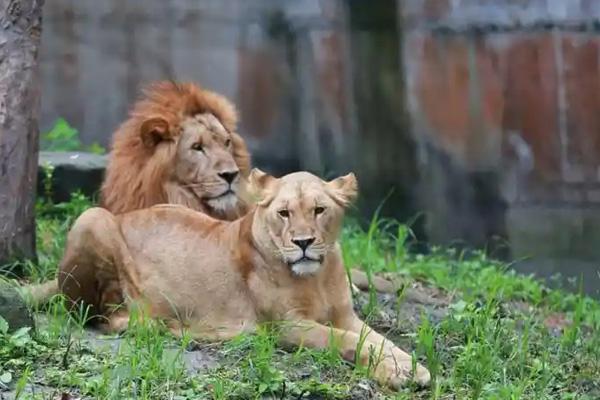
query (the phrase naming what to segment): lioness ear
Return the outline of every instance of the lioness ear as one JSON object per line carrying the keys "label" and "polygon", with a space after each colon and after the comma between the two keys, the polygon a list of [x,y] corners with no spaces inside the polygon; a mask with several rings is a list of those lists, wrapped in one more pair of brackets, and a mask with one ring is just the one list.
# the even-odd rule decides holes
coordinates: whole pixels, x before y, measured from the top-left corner
{"label": "lioness ear", "polygon": [[270,175],[257,168],[253,168],[250,173],[248,180],[249,184],[248,185],[250,193],[255,197],[259,205],[267,205],[270,200],[272,196],[269,189],[276,180],[277,179]]}
{"label": "lioness ear", "polygon": [[169,139],[169,127],[168,122],[164,119],[159,117],[155,117],[144,121],[140,129],[141,138],[144,145],[148,147],[153,147],[157,145],[160,141]]}
{"label": "lioness ear", "polygon": [[328,187],[333,198],[337,203],[344,207],[348,206],[356,197],[358,192],[358,185],[357,180],[354,173],[350,173],[344,176],[339,177],[327,183],[327,187]]}

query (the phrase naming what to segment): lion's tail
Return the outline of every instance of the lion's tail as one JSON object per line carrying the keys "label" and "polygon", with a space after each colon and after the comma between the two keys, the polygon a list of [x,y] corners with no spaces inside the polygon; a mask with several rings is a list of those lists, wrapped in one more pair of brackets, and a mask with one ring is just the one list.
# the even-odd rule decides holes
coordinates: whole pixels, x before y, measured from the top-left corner
{"label": "lion's tail", "polygon": [[30,306],[34,307],[43,305],[49,301],[53,296],[59,294],[58,282],[57,278],[43,283],[27,285],[21,287],[20,290],[23,296]]}

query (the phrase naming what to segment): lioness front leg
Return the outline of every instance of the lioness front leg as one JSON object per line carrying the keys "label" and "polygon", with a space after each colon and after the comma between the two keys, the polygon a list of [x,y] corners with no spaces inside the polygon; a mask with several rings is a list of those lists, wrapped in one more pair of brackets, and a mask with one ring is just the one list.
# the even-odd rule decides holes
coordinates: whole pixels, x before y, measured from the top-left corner
{"label": "lioness front leg", "polygon": [[[343,358],[352,362],[357,362],[364,366],[373,366],[373,377],[381,384],[398,389],[411,379],[412,367],[412,361],[410,356],[396,347],[390,342],[367,326],[361,332],[357,332],[329,327],[310,320],[286,322],[283,331],[283,341],[287,344],[322,349],[331,347],[337,349]],[[416,382],[422,385],[427,385],[430,379],[428,370],[418,365],[415,377]]]}
{"label": "lioness front leg", "polygon": [[[387,351],[393,355],[393,359],[398,370],[405,374],[412,374],[413,363],[412,362],[412,356],[407,353],[398,347],[391,341],[387,339],[382,335],[377,332],[354,314],[348,318],[348,322],[343,324],[345,328],[364,337],[366,335],[369,341],[379,348],[384,347]],[[424,386],[429,384],[430,380],[430,372],[424,367],[417,363],[415,372],[414,380]]]}

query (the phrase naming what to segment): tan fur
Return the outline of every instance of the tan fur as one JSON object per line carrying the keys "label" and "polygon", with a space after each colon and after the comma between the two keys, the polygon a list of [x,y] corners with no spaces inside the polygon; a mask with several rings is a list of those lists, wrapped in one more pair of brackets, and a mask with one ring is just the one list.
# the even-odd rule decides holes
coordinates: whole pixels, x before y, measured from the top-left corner
{"label": "tan fur", "polygon": [[[197,339],[221,340],[254,330],[258,324],[275,321],[282,323],[282,341],[287,344],[324,348],[335,344],[344,358],[366,365],[374,355],[376,362],[374,376],[379,382],[397,388],[411,378],[412,358],[362,322],[353,311],[351,296],[338,241],[344,208],[356,196],[356,180],[352,174],[327,183],[308,173],[296,173],[277,179],[253,170],[250,181],[254,192],[260,199],[259,205],[245,216],[233,222],[220,221],[182,206],[161,205],[116,216],[101,208],[91,209],[82,214],[69,233],[66,250],[58,277],[63,293],[74,302],[82,301],[107,318],[109,329],[118,330],[127,327],[127,307],[140,303],[154,317],[164,319],[176,335],[186,329]],[[418,364],[414,379],[421,384],[427,384],[430,378],[427,370]],[[125,304],[116,312],[110,304]]]}
{"label": "tan fur", "polygon": [[[143,98],[134,105],[127,120],[115,131],[106,177],[101,190],[101,205],[116,214],[149,207],[156,204],[169,203],[181,204],[206,213],[220,219],[235,219],[247,211],[244,201],[233,202],[225,209],[213,209],[204,199],[205,192],[219,180],[218,174],[221,170],[236,167],[239,171],[242,179],[247,177],[250,167],[250,158],[243,140],[237,133],[237,116],[234,106],[223,96],[203,89],[192,83],[158,82],[145,88]],[[187,140],[189,145],[194,141],[205,143],[210,142],[210,147],[205,145],[207,163],[202,164],[190,153],[189,148],[181,149],[182,143]],[[229,146],[224,146],[226,138],[232,142]],[[199,120],[195,126],[190,122],[195,119]]]}

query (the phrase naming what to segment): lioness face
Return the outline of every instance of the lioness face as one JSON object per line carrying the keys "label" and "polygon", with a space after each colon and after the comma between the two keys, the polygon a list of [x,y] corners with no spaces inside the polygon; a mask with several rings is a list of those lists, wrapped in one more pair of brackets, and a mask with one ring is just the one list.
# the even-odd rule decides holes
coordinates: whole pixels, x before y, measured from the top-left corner
{"label": "lioness face", "polygon": [[357,188],[356,178],[351,174],[326,182],[311,174],[304,172],[294,173],[278,179],[269,176],[255,168],[250,175],[251,185],[261,199],[258,205],[256,217],[260,231],[257,235],[263,238],[263,245],[268,249],[297,275],[307,275],[316,273],[320,268],[326,256],[334,247],[339,235],[345,208],[356,196]]}
{"label": "lioness face", "polygon": [[227,212],[237,209],[239,205],[240,170],[235,161],[233,154],[233,137],[213,114],[200,114],[193,117],[186,118],[181,125],[182,132],[177,147],[176,165],[174,171],[175,179],[190,190],[207,206],[212,210],[218,212]]}

